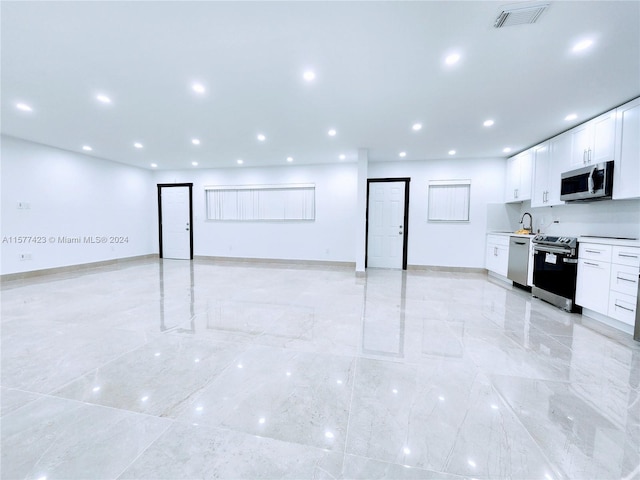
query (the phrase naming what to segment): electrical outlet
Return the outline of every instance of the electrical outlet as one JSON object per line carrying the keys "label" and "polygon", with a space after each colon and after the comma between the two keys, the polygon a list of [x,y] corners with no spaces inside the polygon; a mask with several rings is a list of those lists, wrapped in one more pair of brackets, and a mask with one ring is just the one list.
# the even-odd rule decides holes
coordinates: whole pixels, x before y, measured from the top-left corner
{"label": "electrical outlet", "polygon": [[19,259],[22,261],[31,260],[32,258],[32,257],[31,253],[23,253],[19,254]]}

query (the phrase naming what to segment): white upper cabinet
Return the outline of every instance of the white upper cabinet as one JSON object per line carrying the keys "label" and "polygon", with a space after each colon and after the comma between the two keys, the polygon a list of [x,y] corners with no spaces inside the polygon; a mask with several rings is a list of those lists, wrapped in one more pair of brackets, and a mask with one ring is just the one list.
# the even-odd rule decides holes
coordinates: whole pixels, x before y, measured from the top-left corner
{"label": "white upper cabinet", "polygon": [[620,107],[616,111],[617,122],[616,133],[616,151],[614,169],[613,198],[617,199],[636,198],[640,197],[640,97]]}
{"label": "white upper cabinet", "polygon": [[520,202],[531,199],[532,171],[532,150],[527,150],[507,160],[507,168],[505,194],[505,202]]}
{"label": "white upper cabinet", "polygon": [[571,145],[570,168],[613,160],[615,151],[616,114],[616,110],[612,110],[590,121],[575,128],[570,131],[571,141]]}
{"label": "white upper cabinet", "polygon": [[531,207],[552,206],[565,203],[560,200],[560,184],[561,172],[567,170],[571,153],[571,136],[568,134],[562,134],[546,142],[537,146],[532,149],[533,163],[533,182],[531,200]]}

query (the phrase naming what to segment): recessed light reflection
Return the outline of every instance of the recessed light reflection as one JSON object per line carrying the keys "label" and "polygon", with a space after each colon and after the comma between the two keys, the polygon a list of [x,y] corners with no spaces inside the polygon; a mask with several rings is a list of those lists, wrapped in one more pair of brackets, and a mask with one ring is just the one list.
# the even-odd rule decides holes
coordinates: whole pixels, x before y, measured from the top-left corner
{"label": "recessed light reflection", "polygon": [[85,151],[91,151],[93,150],[92,147],[88,146],[89,145],[85,145],[81,148]]}
{"label": "recessed light reflection", "polygon": [[334,137],[332,136],[336,136],[337,132],[335,129],[331,129],[328,131],[328,135]]}
{"label": "recessed light reflection", "polygon": [[135,144],[134,142],[134,147],[140,149],[144,148],[143,147],[143,145],[141,143],[137,142]]}
{"label": "recessed light reflection", "polygon": [[158,165],[156,163],[152,163],[149,165],[153,168],[157,168]]}
{"label": "recessed light reflection", "polygon": [[264,141],[266,140],[266,136],[263,134],[259,134],[258,133],[257,138],[260,141]]}
{"label": "recessed light reflection", "polygon": [[194,409],[198,412],[204,411],[203,410],[203,406],[199,406]]}
{"label": "recessed light reflection", "polygon": [[288,156],[286,160],[290,163],[293,162],[293,157]]}
{"label": "recessed light reflection", "polygon": [[445,401],[445,397],[441,395],[437,398],[441,401]]}
{"label": "recessed light reflection", "polygon": [[100,94],[96,96],[96,99],[101,102],[106,104],[110,104],[112,102],[110,98],[107,96],[103,94]]}
{"label": "recessed light reflection", "polygon": [[398,390],[397,389],[393,389],[392,392],[392,393],[397,394],[398,392]]}
{"label": "recessed light reflection", "polygon": [[197,357],[195,360],[194,358],[194,363],[199,363],[200,361],[199,357],[198,359]]}
{"label": "recessed light reflection", "polygon": [[154,353],[155,358],[156,357],[158,357],[162,354],[159,352],[158,352]]}
{"label": "recessed light reflection", "polygon": [[548,480],[553,480],[553,477],[547,473],[545,473],[545,479]]}
{"label": "recessed light reflection", "polygon": [[573,113],[572,114],[568,114],[565,118],[566,121],[571,121],[577,119],[577,114]]}
{"label": "recessed light reflection", "polygon": [[340,385],[343,384],[343,381],[339,379],[339,380],[336,381],[336,383]]}
{"label": "recessed light reflection", "polygon": [[449,150],[448,153],[450,155],[454,155],[456,154],[456,150]]}
{"label": "recessed light reflection", "polygon": [[194,138],[191,140],[193,145],[200,145],[200,143],[201,143],[199,139],[195,138]]}
{"label": "recessed light reflection", "polygon": [[509,153],[513,150],[509,147],[505,147],[503,150],[504,153]]}
{"label": "recessed light reflection", "polygon": [[16,108],[22,111],[29,112],[33,112],[32,107],[29,106],[29,105],[22,103],[18,103],[16,106]]}
{"label": "recessed light reflection", "polygon": [[96,392],[100,391],[101,387],[99,386],[97,386],[93,388],[92,391],[95,392]]}
{"label": "recessed light reflection", "polygon": [[339,157],[340,160],[344,160],[346,159],[346,155],[342,154],[340,154]]}
{"label": "recessed light reflection", "polygon": [[483,124],[485,127],[489,127],[495,124],[494,120],[489,119],[485,121],[484,120]]}
{"label": "recessed light reflection", "polygon": [[205,88],[202,84],[198,83],[194,83],[192,86],[192,90],[196,92],[197,93],[204,93],[206,89]]}
{"label": "recessed light reflection", "polygon": [[412,130],[417,131],[421,130],[422,128],[422,124],[418,123],[416,123],[412,126]]}
{"label": "recessed light reflection", "polygon": [[406,157],[407,153],[403,151],[399,153],[399,157],[403,158]]}
{"label": "recessed light reflection", "polygon": [[471,459],[469,459],[467,463],[472,467],[475,468],[476,466],[476,462]]}
{"label": "recessed light reflection", "polygon": [[237,364],[237,368],[240,369],[244,368],[242,367],[244,366],[240,363],[241,364]]}
{"label": "recessed light reflection", "polygon": [[326,432],[325,433],[325,437],[329,439],[333,439],[334,438],[334,434],[332,432],[328,431]]}
{"label": "recessed light reflection", "polygon": [[497,410],[498,410],[499,407],[497,405],[493,404],[491,406],[492,409]]}
{"label": "recessed light reflection", "polygon": [[403,448],[403,452],[405,455],[409,455],[411,452],[411,451],[408,447],[404,447],[406,448]]}
{"label": "recessed light reflection", "polygon": [[287,371],[286,374],[286,376],[291,376],[291,372],[289,371]]}
{"label": "recessed light reflection", "polygon": [[141,398],[142,403],[143,402],[146,402],[149,398],[149,396],[145,396]]}
{"label": "recessed light reflection", "polygon": [[198,162],[194,161],[190,164],[192,164],[192,166],[198,166]]}
{"label": "recessed light reflection", "polygon": [[47,477],[46,476],[42,476],[37,479],[38,480],[47,480]]}
{"label": "recessed light reflection", "polygon": [[238,159],[237,162],[238,165],[241,165],[245,162],[241,159]]}
{"label": "recessed light reflection", "polygon": [[309,82],[314,80],[316,76],[315,72],[311,70],[306,70],[303,74],[304,81],[305,80]]}
{"label": "recessed light reflection", "polygon": [[573,52],[579,52],[585,50],[591,46],[592,46],[593,42],[592,40],[588,39],[581,41],[574,45],[572,49]]}
{"label": "recessed light reflection", "polygon": [[460,60],[460,55],[456,53],[455,53],[448,55],[445,60],[445,63],[448,65],[452,65],[456,63]]}
{"label": "recessed light reflection", "polygon": [[266,420],[264,417],[261,417],[258,421],[259,424],[264,424]]}

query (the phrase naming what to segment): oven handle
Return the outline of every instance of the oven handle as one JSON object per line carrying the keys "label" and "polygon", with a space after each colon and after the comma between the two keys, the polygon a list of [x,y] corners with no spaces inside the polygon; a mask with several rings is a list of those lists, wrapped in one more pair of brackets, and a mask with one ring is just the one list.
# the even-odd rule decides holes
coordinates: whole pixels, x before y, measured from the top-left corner
{"label": "oven handle", "polygon": [[559,254],[568,255],[571,253],[565,249],[550,247],[551,246],[534,245],[534,251],[537,252],[537,251],[551,253],[555,253]]}

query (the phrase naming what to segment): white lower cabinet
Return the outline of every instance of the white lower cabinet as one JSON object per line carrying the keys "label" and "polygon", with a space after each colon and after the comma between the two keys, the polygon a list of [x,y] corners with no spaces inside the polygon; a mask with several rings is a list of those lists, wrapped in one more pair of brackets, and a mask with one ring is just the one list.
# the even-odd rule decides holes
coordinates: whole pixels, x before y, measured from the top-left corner
{"label": "white lower cabinet", "polygon": [[636,315],[638,286],[640,267],[640,247],[600,244],[580,243],[576,291],[576,304],[585,308],[629,325],[634,325]]}
{"label": "white lower cabinet", "polygon": [[608,311],[609,301],[609,288],[611,265],[609,262],[587,259],[579,259],[578,266],[578,271],[576,287],[576,303],[581,306],[597,312],[606,315]]}
{"label": "white lower cabinet", "polygon": [[509,242],[510,237],[507,235],[495,235],[489,234],[487,237],[487,243],[485,265],[489,271],[505,277],[507,276],[508,272]]}

